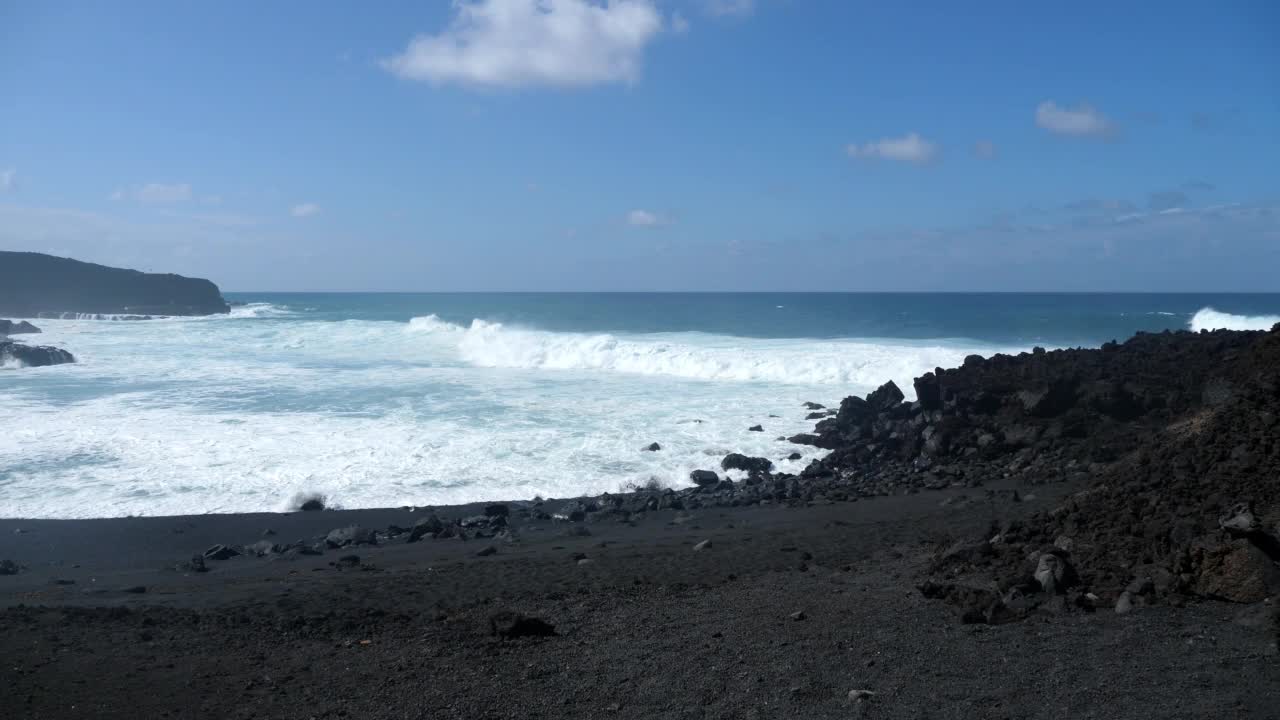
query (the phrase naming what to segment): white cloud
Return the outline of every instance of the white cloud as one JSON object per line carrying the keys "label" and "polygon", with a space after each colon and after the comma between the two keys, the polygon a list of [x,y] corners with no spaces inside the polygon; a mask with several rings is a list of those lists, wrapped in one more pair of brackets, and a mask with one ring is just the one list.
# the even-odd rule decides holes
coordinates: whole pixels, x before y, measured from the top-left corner
{"label": "white cloud", "polygon": [[987,140],[981,140],[976,142],[973,148],[974,155],[983,159],[992,159],[996,157],[997,151],[995,144],[991,141]]}
{"label": "white cloud", "polygon": [[626,217],[627,223],[633,226],[640,227],[655,227],[668,224],[667,219],[656,213],[640,209],[630,210]]}
{"label": "white cloud", "polygon": [[678,11],[672,14],[671,23],[671,28],[674,33],[679,34],[684,34],[688,32],[690,28],[690,22]]}
{"label": "white cloud", "polygon": [[936,158],[938,151],[937,145],[921,137],[914,131],[900,138],[885,138],[875,142],[870,142],[862,145],[850,144],[846,149],[849,156],[855,158],[880,158],[911,163],[919,165],[927,164]]}
{"label": "white cloud", "polygon": [[314,203],[303,203],[292,206],[290,213],[294,218],[303,218],[313,216],[319,213],[321,209],[320,206]]}
{"label": "white cloud", "polygon": [[1103,136],[1111,134],[1114,130],[1112,123],[1096,109],[1087,104],[1080,104],[1074,107],[1061,107],[1051,100],[1046,100],[1037,107],[1035,116],[1037,125],[1046,130],[1059,134],[1077,136]]}
{"label": "white cloud", "polygon": [[708,14],[715,16],[743,16],[750,15],[754,10],[755,5],[754,0],[704,0],[703,4]]}
{"label": "white cloud", "polygon": [[150,183],[136,188],[123,188],[115,190],[110,196],[112,200],[119,201],[128,199],[147,204],[172,204],[189,201],[192,197],[192,187],[186,183],[176,183],[172,184],[160,183]]}
{"label": "white cloud", "polygon": [[0,192],[6,192],[12,189],[15,185],[16,171],[11,168],[0,170]]}
{"label": "white cloud", "polygon": [[455,16],[447,30],[435,35],[424,34],[413,38],[404,52],[381,61],[383,68],[405,79],[481,87],[515,87],[538,86],[578,87],[634,81],[639,77],[644,48],[662,29],[662,18],[651,0],[494,0],[456,0]]}

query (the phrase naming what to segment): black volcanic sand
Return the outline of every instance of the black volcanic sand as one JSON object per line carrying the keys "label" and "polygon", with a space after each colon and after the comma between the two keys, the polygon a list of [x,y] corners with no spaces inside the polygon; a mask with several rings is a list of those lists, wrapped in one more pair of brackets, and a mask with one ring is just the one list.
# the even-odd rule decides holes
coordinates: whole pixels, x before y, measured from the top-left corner
{"label": "black volcanic sand", "polygon": [[0,520],[0,717],[361,718],[1280,718],[1280,333],[1272,332],[1162,333],[1100,348],[979,358],[917,378],[915,403],[890,383],[864,398],[847,398],[810,433],[792,439],[833,450],[799,475],[772,473],[769,459],[728,455],[720,465],[748,474],[735,482],[711,470],[695,475],[696,488],[555,501],[457,507],[66,521]]}
{"label": "black volcanic sand", "polygon": [[[949,606],[925,599],[915,587],[940,542],[987,527],[994,517],[1017,518],[1054,505],[1071,487],[1059,484],[1015,503],[1009,493],[951,490],[847,503],[651,512],[637,522],[588,522],[590,536],[571,535],[560,521],[514,521],[514,542],[439,540],[337,549],[296,559],[238,557],[210,563],[206,573],[172,571],[174,562],[217,542],[252,543],[269,527],[280,541],[310,537],[347,524],[410,526],[424,511],[387,510],[73,521],[0,521],[0,554],[20,559],[29,569],[0,579],[0,705],[6,717],[556,718],[569,717],[689,718],[896,717],[1274,718],[1280,705],[1280,667],[1269,639],[1267,606],[1203,602],[1183,608],[1150,607],[1122,616],[1112,612],[1043,614],[1022,622],[998,626],[958,624]],[[504,609],[540,618],[555,626],[555,636],[502,639],[491,634],[489,618]],[[445,518],[470,514],[475,507],[440,511]],[[848,698],[855,689],[876,693],[860,701]],[[359,565],[337,561],[358,554]]]}

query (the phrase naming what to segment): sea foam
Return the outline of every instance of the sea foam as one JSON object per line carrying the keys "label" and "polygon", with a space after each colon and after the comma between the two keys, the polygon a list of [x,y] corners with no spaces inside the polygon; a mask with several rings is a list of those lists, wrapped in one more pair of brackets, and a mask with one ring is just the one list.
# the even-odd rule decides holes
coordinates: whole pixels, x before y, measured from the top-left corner
{"label": "sea foam", "polygon": [[1238,315],[1220,312],[1210,307],[1205,307],[1198,311],[1189,322],[1190,329],[1194,331],[1226,329],[1231,330],[1269,330],[1280,321],[1280,315],[1266,315],[1252,316]]}
{"label": "sea foam", "polygon": [[[693,469],[715,469],[729,451],[770,458],[785,472],[798,472],[825,451],[778,441],[778,437],[812,430],[803,401],[831,404],[894,379],[910,396],[912,377],[936,366],[956,365],[969,353],[989,354],[999,349],[974,342],[762,339],[700,333],[622,334],[554,332],[478,320],[458,325],[430,315],[408,321],[370,320],[317,321],[279,305],[237,306],[230,317],[105,324],[90,320],[50,320],[41,341],[73,350],[80,362],[41,373],[6,373],[0,380],[8,420],[0,419],[0,500],[6,516],[81,517],[279,510],[298,492],[318,492],[345,508],[422,505],[533,497],[568,497],[649,482],[682,487]],[[659,452],[641,450],[656,440]],[[766,432],[746,431],[760,423]]]}
{"label": "sea foam", "polygon": [[456,339],[459,356],[473,366],[493,368],[572,370],[665,376],[698,380],[848,386],[873,388],[892,378],[910,395],[912,378],[935,367],[959,365],[967,354],[992,354],[994,347],[960,340],[954,343],[860,340],[761,339],[693,333],[648,334],[637,336],[551,332],[509,326],[477,319],[466,328],[429,316],[412,319],[410,331],[442,334]]}

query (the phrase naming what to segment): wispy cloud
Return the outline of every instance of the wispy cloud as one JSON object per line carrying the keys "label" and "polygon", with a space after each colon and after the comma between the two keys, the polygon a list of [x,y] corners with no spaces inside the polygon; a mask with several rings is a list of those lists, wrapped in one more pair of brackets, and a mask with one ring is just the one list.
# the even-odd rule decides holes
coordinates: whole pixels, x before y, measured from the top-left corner
{"label": "wispy cloud", "polygon": [[118,201],[131,200],[142,203],[155,205],[179,203],[189,201],[193,195],[191,185],[186,183],[149,183],[139,187],[118,189],[112,193],[111,198]]}
{"label": "wispy cloud", "polygon": [[659,213],[641,209],[634,209],[627,213],[626,220],[629,225],[637,227],[656,227],[670,224],[670,220]]}
{"label": "wispy cloud", "polygon": [[1036,108],[1035,117],[1036,125],[1048,131],[1062,135],[1088,137],[1108,136],[1116,132],[1113,123],[1094,107],[1084,103],[1071,107],[1060,106],[1051,100],[1046,100]]}
{"label": "wispy cloud", "polygon": [[16,178],[16,171],[12,168],[8,168],[6,169],[0,169],[0,192],[6,192],[10,190],[15,186]]}
{"label": "wispy cloud", "polygon": [[640,75],[644,50],[662,29],[663,19],[651,0],[612,0],[604,4],[593,0],[459,0],[454,3],[454,17],[448,28],[437,34],[423,34],[414,38],[403,52],[382,61],[381,66],[399,77],[436,84],[453,83],[466,86],[511,88],[536,86],[581,87],[635,81]]}
{"label": "wispy cloud", "polygon": [[295,205],[291,208],[290,213],[294,218],[304,218],[314,216],[322,210],[318,204],[308,202]]}
{"label": "wispy cloud", "polygon": [[880,140],[859,145],[851,144],[846,147],[847,154],[853,158],[878,158],[922,165],[932,162],[938,156],[938,145],[923,138],[914,131],[900,138],[884,138]]}

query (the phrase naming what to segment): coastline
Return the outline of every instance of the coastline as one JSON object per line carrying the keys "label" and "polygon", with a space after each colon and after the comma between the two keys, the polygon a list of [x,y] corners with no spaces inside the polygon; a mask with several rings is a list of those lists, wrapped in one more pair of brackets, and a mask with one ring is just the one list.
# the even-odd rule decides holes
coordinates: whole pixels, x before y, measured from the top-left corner
{"label": "coastline", "polygon": [[[0,654],[20,716],[133,716],[402,717],[1061,717],[1268,717],[1280,703],[1276,561],[1267,557],[1276,530],[1274,405],[1280,402],[1280,329],[1267,332],[1161,333],[1098,348],[979,358],[917,378],[913,403],[891,382],[863,398],[851,397],[798,440],[833,451],[798,474],[773,473],[756,458],[730,456],[695,488],[437,507],[72,520],[0,520],[0,557],[23,567],[0,578]],[[1197,693],[1168,693],[1169,677],[1196,677]],[[748,471],[735,482],[720,473],[731,465]]]}

